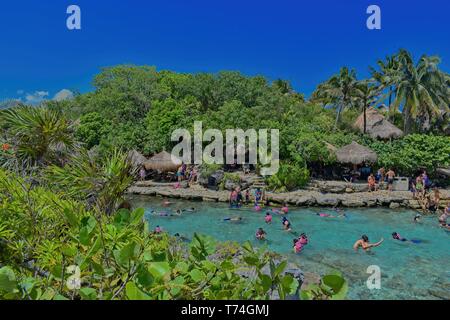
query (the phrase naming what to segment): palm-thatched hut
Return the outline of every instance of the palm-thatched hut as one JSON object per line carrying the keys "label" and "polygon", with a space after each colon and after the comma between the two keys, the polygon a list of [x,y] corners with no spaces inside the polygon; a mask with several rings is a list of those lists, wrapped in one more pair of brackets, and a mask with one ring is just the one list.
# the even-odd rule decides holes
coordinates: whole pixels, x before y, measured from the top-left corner
{"label": "palm-thatched hut", "polygon": [[358,165],[366,162],[373,163],[377,161],[377,154],[372,150],[357,143],[353,141],[352,143],[341,148],[336,151],[337,161],[341,163],[350,163],[356,165]]}
{"label": "palm-thatched hut", "polygon": [[[403,131],[398,128],[387,120],[386,120],[384,116],[378,112],[374,108],[366,109],[366,133],[370,136],[375,139],[385,139],[398,138],[404,135]],[[364,132],[364,113],[362,113],[356,120],[353,126],[359,130],[360,132]]]}
{"label": "palm-thatched hut", "polygon": [[145,170],[152,170],[162,172],[175,171],[179,168],[182,163],[180,159],[165,151],[163,151],[153,156],[153,157],[148,160],[144,162]]}

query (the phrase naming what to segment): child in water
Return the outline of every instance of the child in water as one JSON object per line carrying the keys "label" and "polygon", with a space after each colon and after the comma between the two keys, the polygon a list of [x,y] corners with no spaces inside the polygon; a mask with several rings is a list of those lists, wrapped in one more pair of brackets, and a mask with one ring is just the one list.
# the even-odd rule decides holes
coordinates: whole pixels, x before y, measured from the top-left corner
{"label": "child in water", "polygon": [[255,235],[258,240],[265,240],[266,232],[261,228],[259,228],[256,233]]}
{"label": "child in water", "polygon": [[306,235],[307,234],[302,233],[299,238],[297,238],[293,240],[293,244],[294,252],[297,253],[301,252],[306,244],[308,244],[308,239]]}
{"label": "child in water", "polygon": [[291,231],[291,224],[287,218],[285,217],[283,217],[282,221],[283,227],[285,231]]}
{"label": "child in water", "polygon": [[266,224],[271,224],[272,220],[272,214],[271,216],[270,212],[266,212],[265,220]]}

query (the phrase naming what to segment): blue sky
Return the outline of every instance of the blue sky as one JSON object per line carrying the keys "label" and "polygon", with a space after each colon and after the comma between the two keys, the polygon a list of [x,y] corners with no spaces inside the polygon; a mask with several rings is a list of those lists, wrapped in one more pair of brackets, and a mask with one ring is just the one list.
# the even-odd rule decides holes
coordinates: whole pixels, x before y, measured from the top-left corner
{"label": "blue sky", "polygon": [[[126,63],[154,65],[158,68],[182,72],[216,72],[220,70],[238,70],[248,75],[260,74],[272,79],[281,78],[290,80],[298,92],[310,94],[316,85],[338,71],[340,67],[346,65],[357,69],[359,77],[368,76],[368,65],[374,65],[376,60],[403,48],[410,50],[416,58],[423,53],[439,55],[442,59],[442,69],[450,73],[450,23],[450,1],[446,0],[277,0],[241,1],[233,0],[94,0],[45,0],[5,1],[0,4],[0,100],[8,98],[32,99],[51,98],[62,89],[83,92],[91,90],[92,77],[104,66]],[[69,31],[66,27],[66,8],[72,4],[80,5],[82,13],[82,31]],[[366,29],[366,8],[371,4],[380,5],[382,12],[382,30],[371,30]]]}

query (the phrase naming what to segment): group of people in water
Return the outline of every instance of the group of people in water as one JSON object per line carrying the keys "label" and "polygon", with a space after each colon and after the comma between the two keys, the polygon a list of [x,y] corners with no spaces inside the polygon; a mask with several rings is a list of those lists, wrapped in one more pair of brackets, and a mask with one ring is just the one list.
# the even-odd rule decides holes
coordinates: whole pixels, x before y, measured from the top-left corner
{"label": "group of people in water", "polygon": [[[272,224],[274,215],[280,215],[283,231],[292,232],[292,225],[287,216],[289,209],[287,203],[283,203],[280,209],[276,208],[270,207],[270,203],[267,199],[264,205],[267,209],[263,220],[267,224]],[[236,187],[230,194],[230,209],[238,209],[244,204],[250,204],[250,191],[247,189],[243,197],[240,187]],[[356,252],[361,247],[364,251],[368,251],[372,248],[380,246],[384,241],[383,237],[380,241],[373,243],[369,242],[368,235],[362,235],[362,237],[355,242],[353,247]],[[150,214],[164,217],[177,216],[181,216],[185,212],[195,212],[195,208],[156,211],[152,210]],[[300,253],[308,242],[307,234],[303,233],[294,238],[292,246],[295,253]],[[335,214],[326,212],[321,212],[315,214],[322,218],[347,218],[346,212],[339,208],[333,208]],[[450,214],[450,201],[444,209],[438,220],[441,227],[450,230],[450,225],[447,221]],[[254,193],[254,210],[258,212],[262,211],[261,201],[265,198],[261,189],[257,188]],[[416,239],[408,239],[402,236],[397,232],[392,232],[392,239],[402,242],[408,242],[416,244],[422,243],[424,240]],[[261,227],[256,230],[255,237],[258,240],[266,240],[267,236],[267,232]],[[438,191],[435,188],[432,200],[435,204],[436,209],[439,207],[440,196]],[[235,222],[240,222],[244,219],[239,216],[235,217],[225,217],[222,221]],[[422,215],[418,213],[414,217],[414,223],[420,223]],[[161,227],[157,225],[154,231],[155,235],[163,232]],[[169,200],[165,200],[162,205],[166,207],[172,204]],[[423,182],[427,180],[426,173],[420,176]],[[420,184],[419,178],[415,185]],[[436,212],[436,210],[429,211]]]}

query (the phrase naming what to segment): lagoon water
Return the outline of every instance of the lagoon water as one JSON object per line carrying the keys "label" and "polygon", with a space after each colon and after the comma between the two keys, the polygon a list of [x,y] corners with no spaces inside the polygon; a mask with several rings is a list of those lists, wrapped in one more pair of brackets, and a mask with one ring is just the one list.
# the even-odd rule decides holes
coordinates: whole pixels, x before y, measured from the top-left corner
{"label": "lagoon water", "polygon": [[[291,221],[293,229],[296,233],[305,232],[309,238],[309,243],[300,254],[294,254],[292,250],[293,235],[282,230],[281,216],[273,215],[273,224],[267,225],[264,221],[265,211],[256,212],[251,208],[232,210],[221,203],[179,201],[171,199],[173,203],[170,207],[163,207],[161,198],[136,196],[131,199],[134,206],[145,208],[152,229],[158,225],[171,234],[178,233],[190,239],[195,232],[211,235],[221,241],[233,240],[241,243],[248,240],[258,246],[264,243],[256,240],[254,235],[257,228],[262,227],[267,232],[268,248],[299,264],[304,271],[322,274],[336,269],[342,272],[349,283],[348,299],[450,299],[450,232],[444,230],[438,226],[437,217],[424,217],[419,225],[412,222],[416,212],[409,210],[392,210],[380,208],[361,208],[345,210],[347,218],[326,218],[317,216],[318,212],[332,212],[326,209],[316,208],[291,208],[287,217]],[[372,243],[384,238],[384,243],[370,252],[354,252],[352,248],[354,242],[363,234],[367,234]],[[366,283],[368,277],[367,268],[372,265],[378,265],[381,270],[381,289],[368,290]],[[150,215],[151,210],[162,211],[171,211],[192,207],[196,208],[195,213],[186,212],[181,216],[165,217]],[[417,244],[393,240],[391,234],[395,231],[407,239],[420,239],[424,242]],[[224,217],[243,217],[243,222],[225,222]]]}

